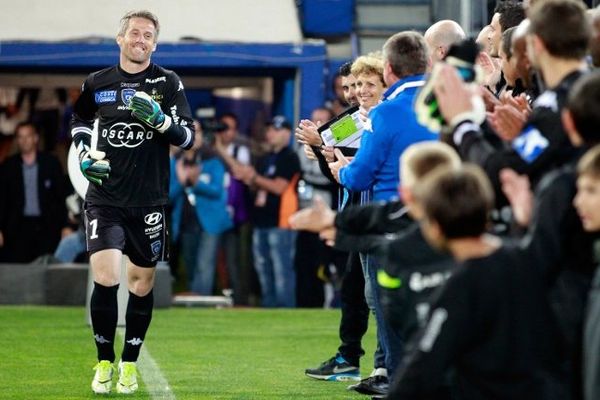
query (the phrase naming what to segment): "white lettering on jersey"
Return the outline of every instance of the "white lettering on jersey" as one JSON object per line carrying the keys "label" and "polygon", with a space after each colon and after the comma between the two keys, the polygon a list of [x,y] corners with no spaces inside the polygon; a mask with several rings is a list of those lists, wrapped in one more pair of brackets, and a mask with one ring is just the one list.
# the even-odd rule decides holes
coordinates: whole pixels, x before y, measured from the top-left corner
{"label": "white lettering on jersey", "polygon": [[146,78],[145,82],[148,83],[153,83],[162,82],[160,81],[166,82],[166,78],[165,76],[161,76],[153,79]]}
{"label": "white lettering on jersey", "polygon": [[180,118],[177,113],[178,109],[177,110],[177,105],[173,105],[170,109],[171,115],[172,121],[173,119],[173,123],[178,124],[179,124],[179,120]]}
{"label": "white lettering on jersey", "polygon": [[447,310],[439,308],[434,310],[432,314],[423,336],[420,341],[419,345],[419,349],[424,352],[430,352],[441,330],[442,326],[447,319],[448,315]]}
{"label": "white lettering on jersey", "polygon": [[103,129],[101,133],[102,137],[107,139],[109,144],[114,147],[121,147],[134,148],[140,145],[145,140],[150,140],[153,138],[154,132],[150,130],[146,131],[146,129],[142,124],[134,123],[129,124],[122,122],[114,124],[108,129]]}
{"label": "white lettering on jersey", "polygon": [[416,292],[420,292],[423,290],[440,286],[451,276],[449,272],[441,273],[443,272],[438,272],[427,275],[424,275],[418,272],[416,272],[411,274],[409,284],[410,289]]}

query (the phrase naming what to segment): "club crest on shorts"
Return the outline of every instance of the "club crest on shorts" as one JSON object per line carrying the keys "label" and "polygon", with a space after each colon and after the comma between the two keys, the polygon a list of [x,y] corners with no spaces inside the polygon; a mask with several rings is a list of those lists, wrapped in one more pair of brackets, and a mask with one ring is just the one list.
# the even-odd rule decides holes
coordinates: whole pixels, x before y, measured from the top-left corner
{"label": "club crest on shorts", "polygon": [[161,241],[156,241],[152,243],[151,244],[151,249],[154,256],[158,255],[160,253],[162,245]]}
{"label": "club crest on shorts", "polygon": [[130,102],[131,98],[132,98],[136,91],[135,89],[126,88],[121,90],[121,98],[124,104],[128,106]]}

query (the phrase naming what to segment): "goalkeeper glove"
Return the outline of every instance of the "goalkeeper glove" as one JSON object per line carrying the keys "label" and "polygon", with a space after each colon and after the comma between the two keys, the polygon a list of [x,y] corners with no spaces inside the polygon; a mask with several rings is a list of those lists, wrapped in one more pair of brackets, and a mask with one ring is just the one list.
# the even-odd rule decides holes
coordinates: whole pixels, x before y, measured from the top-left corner
{"label": "goalkeeper glove", "polygon": [[111,170],[109,161],[104,159],[105,153],[101,151],[94,150],[90,150],[89,146],[82,143],[81,142],[79,154],[80,168],[85,178],[91,182],[102,186],[103,179],[108,179],[110,171]]}
{"label": "goalkeeper glove", "polygon": [[132,111],[132,115],[145,123],[149,126],[163,133],[171,126],[172,121],[170,117],[164,114],[160,107],[161,106],[145,92],[137,91],[130,100],[129,107]]}

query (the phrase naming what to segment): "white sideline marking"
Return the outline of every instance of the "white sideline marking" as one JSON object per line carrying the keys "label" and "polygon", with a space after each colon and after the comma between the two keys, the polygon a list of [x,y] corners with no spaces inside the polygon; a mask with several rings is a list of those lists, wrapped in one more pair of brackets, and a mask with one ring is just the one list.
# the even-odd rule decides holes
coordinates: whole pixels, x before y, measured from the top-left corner
{"label": "white sideline marking", "polygon": [[[147,346],[142,346],[137,364],[137,368],[149,394],[151,399],[175,400],[176,398],[163,374],[161,372],[160,368],[147,349]],[[124,328],[118,328],[117,331],[122,340],[124,337]]]}

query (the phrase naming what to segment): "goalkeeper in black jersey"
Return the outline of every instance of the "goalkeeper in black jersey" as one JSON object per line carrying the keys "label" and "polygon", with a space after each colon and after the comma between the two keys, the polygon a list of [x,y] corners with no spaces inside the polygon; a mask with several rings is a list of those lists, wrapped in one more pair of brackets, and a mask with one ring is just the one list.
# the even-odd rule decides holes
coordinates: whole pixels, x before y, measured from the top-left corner
{"label": "goalkeeper in black jersey", "polygon": [[[86,238],[94,280],[94,287],[91,298],[91,319],[98,357],[92,389],[95,393],[109,393],[112,386],[113,363],[115,359],[114,342],[117,319],[117,292],[123,253],[128,256],[127,267],[129,298],[126,313],[125,343],[119,366],[118,393],[132,393],[137,390],[136,362],[152,316],[155,267],[157,262],[167,258],[167,231],[164,211],[168,200],[169,172],[169,144],[187,149],[192,146],[194,134],[190,110],[179,77],[174,73],[150,62],[151,53],[156,50],[159,27],[158,18],[148,11],[133,11],[124,16],[116,39],[120,49],[119,65],[90,74],[84,82],[81,95],[75,105],[71,126],[72,137],[78,153],[82,173],[90,182],[85,201]],[[98,140],[95,150],[90,146],[94,120],[98,118]]]}

